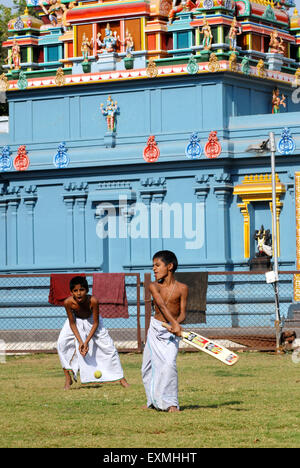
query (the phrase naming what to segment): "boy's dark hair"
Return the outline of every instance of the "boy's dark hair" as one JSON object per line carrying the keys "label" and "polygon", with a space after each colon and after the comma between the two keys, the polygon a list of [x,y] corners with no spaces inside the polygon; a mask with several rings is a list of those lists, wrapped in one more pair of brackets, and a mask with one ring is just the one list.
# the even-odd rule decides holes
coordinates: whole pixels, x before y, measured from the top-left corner
{"label": "boy's dark hair", "polygon": [[171,263],[173,264],[173,267],[171,271],[174,273],[177,269],[178,265],[178,261],[176,256],[172,251],[166,250],[156,252],[153,256],[153,261],[155,258],[159,258],[160,259],[167,265]]}
{"label": "boy's dark hair", "polygon": [[74,276],[70,281],[70,291],[72,291],[77,284],[78,286],[78,284],[85,288],[87,291],[88,293],[89,289],[88,283],[85,277],[81,276]]}

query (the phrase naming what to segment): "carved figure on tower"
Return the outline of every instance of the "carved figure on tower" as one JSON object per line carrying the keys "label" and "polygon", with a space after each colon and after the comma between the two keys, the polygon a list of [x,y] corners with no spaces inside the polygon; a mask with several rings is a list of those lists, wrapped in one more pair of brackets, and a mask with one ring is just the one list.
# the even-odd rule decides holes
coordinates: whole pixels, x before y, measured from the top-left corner
{"label": "carved figure on tower", "polygon": [[171,24],[173,22],[174,16],[178,13],[182,11],[190,11],[196,8],[196,4],[194,3],[190,0],[182,0],[180,4],[177,7],[175,6],[170,10],[169,15],[169,24]]}
{"label": "carved figure on tower", "polygon": [[84,32],[83,34],[81,46],[81,50],[83,57],[83,61],[86,62],[88,61],[88,57],[90,50],[93,46],[93,39],[92,39],[89,41]]}
{"label": "carved figure on tower", "polygon": [[103,103],[100,104],[102,114],[106,117],[107,127],[107,131],[111,132],[115,131],[116,127],[116,115],[118,111],[118,108],[117,101],[113,101],[113,99],[109,95],[107,100],[106,107],[105,108]]}
{"label": "carved figure on tower", "polygon": [[16,39],[14,39],[11,51],[11,55],[13,63],[14,68],[15,70],[19,70],[20,68],[20,47],[17,42]]}
{"label": "carved figure on tower", "polygon": [[235,52],[237,45],[237,35],[243,34],[242,33],[242,29],[241,25],[237,22],[236,17],[234,17],[229,32],[230,50],[234,50]]}
{"label": "carved figure on tower", "polygon": [[204,23],[201,29],[200,33],[203,34],[203,39],[202,44],[204,49],[207,50],[211,49],[212,41],[213,37],[210,26],[209,25],[206,17],[205,15],[203,21]]}
{"label": "carved figure on tower", "polygon": [[285,50],[285,47],[282,38],[279,38],[277,30],[273,30],[270,35],[269,52],[272,53],[284,54]]}
{"label": "carved figure on tower", "polygon": [[109,53],[113,52],[117,51],[116,50],[118,39],[117,35],[113,33],[110,27],[109,23],[107,23],[107,26],[105,30],[105,36],[102,43],[103,46],[105,51]]}
{"label": "carved figure on tower", "polygon": [[63,17],[67,10],[67,8],[63,3],[62,5],[61,0],[48,0],[49,5],[48,9],[43,5],[43,1],[39,0],[39,5],[48,17],[53,27],[54,26],[61,26],[63,22]]}
{"label": "carved figure on tower", "polygon": [[134,49],[134,42],[131,34],[127,29],[126,33],[125,40],[123,44],[124,46],[125,44],[125,48],[126,54],[127,56],[131,56],[132,53]]}
{"label": "carved figure on tower", "polygon": [[272,113],[275,114],[280,113],[280,106],[286,107],[286,103],[285,101],[286,99],[283,93],[280,99],[279,90],[276,86],[276,88],[274,88],[272,96]]}

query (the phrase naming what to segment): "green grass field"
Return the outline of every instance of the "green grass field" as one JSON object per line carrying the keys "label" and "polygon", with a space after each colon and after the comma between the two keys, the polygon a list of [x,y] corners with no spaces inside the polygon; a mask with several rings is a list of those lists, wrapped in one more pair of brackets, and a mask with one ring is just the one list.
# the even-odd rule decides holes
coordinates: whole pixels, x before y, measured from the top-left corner
{"label": "green grass field", "polygon": [[261,353],[241,353],[239,362],[233,367],[228,367],[203,353],[180,353],[178,357],[179,385],[179,396],[182,412],[173,414],[141,409],[145,399],[140,371],[142,356],[133,354],[121,355],[121,360],[131,388],[125,389],[118,384],[108,384],[95,387],[84,387],[77,383],[68,391],[63,390],[64,379],[57,355],[32,355],[8,357],[6,364],[0,364],[1,397],[0,404],[1,423],[0,446],[17,448],[42,447],[147,448],[282,447],[300,447],[300,364],[293,364],[290,354],[280,355]]}

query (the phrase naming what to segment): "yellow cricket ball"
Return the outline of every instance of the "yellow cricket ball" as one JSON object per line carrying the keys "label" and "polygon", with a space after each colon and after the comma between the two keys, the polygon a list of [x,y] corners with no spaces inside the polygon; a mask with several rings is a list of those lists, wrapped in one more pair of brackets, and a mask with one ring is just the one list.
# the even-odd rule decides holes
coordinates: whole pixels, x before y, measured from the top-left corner
{"label": "yellow cricket ball", "polygon": [[94,376],[95,378],[100,379],[102,375],[102,372],[100,370],[96,370],[98,371],[95,371]]}

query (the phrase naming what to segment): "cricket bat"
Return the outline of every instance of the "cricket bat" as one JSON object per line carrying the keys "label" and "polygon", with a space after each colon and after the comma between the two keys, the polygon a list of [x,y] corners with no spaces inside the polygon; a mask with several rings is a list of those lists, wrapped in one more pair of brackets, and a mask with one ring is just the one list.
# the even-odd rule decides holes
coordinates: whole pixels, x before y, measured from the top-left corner
{"label": "cricket bat", "polygon": [[[239,356],[220,344],[218,344],[211,340],[194,332],[186,331],[182,331],[181,334],[182,341],[202,351],[219,360],[225,364],[231,366],[235,364],[238,360]],[[170,329],[170,325],[166,323],[162,322],[162,324],[165,328]]]}

